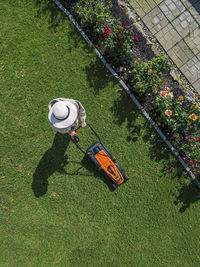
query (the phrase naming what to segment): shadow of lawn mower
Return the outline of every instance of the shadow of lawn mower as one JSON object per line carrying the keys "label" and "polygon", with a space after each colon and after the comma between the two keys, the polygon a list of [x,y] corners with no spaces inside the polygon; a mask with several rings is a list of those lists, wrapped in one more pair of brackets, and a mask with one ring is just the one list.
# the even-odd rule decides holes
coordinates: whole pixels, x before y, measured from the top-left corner
{"label": "shadow of lawn mower", "polygon": [[[120,165],[116,160],[116,159],[108,150],[102,142],[100,138],[93,128],[92,128],[90,124],[86,124],[95,135],[98,138],[99,142],[97,142],[92,145],[85,151],[80,147],[78,143],[79,143],[80,139],[75,135],[71,138],[72,142],[76,145],[76,147],[94,162],[98,169],[98,170],[103,172],[104,176],[111,184],[114,189],[115,189],[120,185],[126,182],[128,179],[127,175],[125,174],[123,169]],[[76,133],[80,132],[80,128],[82,128],[80,125],[75,131]]]}

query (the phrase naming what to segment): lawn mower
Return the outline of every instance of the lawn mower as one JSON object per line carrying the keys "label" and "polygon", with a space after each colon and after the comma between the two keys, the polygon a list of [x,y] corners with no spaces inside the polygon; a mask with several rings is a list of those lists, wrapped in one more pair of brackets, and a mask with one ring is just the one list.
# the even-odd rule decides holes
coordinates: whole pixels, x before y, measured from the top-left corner
{"label": "lawn mower", "polygon": [[[118,162],[116,162],[116,158],[111,154],[102,142],[100,138],[93,128],[92,128],[90,124],[86,124],[95,135],[98,138],[99,142],[97,142],[92,145],[85,151],[79,146],[78,142],[80,141],[79,137],[75,135],[71,137],[72,142],[76,145],[79,150],[80,150],[91,159],[96,164],[99,171],[102,171],[106,179],[110,182],[111,182],[112,187],[115,189],[120,185],[124,183],[128,180],[128,178],[124,171]],[[76,129],[75,130],[76,134],[81,131],[80,130],[81,126],[80,126]]]}

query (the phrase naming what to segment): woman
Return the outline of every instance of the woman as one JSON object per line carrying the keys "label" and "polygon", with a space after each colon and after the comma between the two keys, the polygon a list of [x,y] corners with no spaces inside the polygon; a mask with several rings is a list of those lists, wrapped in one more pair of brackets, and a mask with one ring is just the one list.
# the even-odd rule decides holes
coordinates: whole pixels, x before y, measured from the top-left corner
{"label": "woman", "polygon": [[54,130],[63,134],[67,133],[71,136],[75,135],[75,133],[74,128],[78,126],[79,120],[81,121],[81,127],[85,127],[86,125],[85,118],[86,120],[86,113],[84,108],[80,102],[76,100],[67,98],[59,98],[51,100],[48,106],[49,109],[48,118],[50,125]]}

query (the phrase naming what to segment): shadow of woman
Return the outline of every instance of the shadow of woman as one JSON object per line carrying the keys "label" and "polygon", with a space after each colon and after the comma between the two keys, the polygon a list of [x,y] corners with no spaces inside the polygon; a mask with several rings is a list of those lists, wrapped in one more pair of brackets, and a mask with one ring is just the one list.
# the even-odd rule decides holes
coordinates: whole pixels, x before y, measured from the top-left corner
{"label": "shadow of woman", "polygon": [[68,155],[64,155],[70,141],[70,137],[66,134],[65,135],[58,133],[56,133],[53,143],[51,148],[47,150],[41,159],[33,175],[32,189],[36,197],[39,197],[47,193],[48,187],[48,178],[56,171],[60,172],[61,173],[65,173],[64,166],[68,163],[67,156]]}

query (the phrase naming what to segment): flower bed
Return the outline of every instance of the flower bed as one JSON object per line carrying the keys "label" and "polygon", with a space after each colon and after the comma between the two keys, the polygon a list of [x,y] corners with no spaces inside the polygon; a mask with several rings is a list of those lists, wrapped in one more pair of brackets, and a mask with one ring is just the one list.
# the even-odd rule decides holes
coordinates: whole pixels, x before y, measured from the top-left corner
{"label": "flower bed", "polygon": [[189,99],[185,94],[183,90],[170,76],[170,66],[167,56],[163,54],[155,55],[148,46],[145,38],[137,29],[134,25],[113,16],[112,13],[112,5],[110,0],[101,1],[95,0],[88,0],[62,1],[62,2],[76,18],[83,29],[107,61],[118,74],[126,83],[139,101],[165,134],[169,140],[198,179],[200,175],[200,136],[199,131],[200,127],[200,103],[199,99]]}

